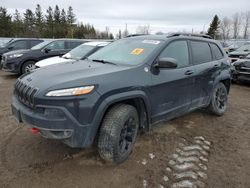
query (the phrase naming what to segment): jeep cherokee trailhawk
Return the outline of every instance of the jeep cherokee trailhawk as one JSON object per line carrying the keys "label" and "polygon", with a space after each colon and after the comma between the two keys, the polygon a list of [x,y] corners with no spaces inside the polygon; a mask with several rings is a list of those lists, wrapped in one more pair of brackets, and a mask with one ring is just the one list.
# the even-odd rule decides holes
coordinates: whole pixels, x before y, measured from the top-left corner
{"label": "jeep cherokee trailhawk", "polygon": [[28,73],[18,79],[14,87],[12,111],[18,121],[28,123],[34,131],[40,132],[42,136],[52,139],[57,139],[72,147],[89,147],[96,138],[100,156],[105,160],[117,163],[124,161],[131,153],[138,131],[148,131],[155,123],[165,120],[169,120],[199,108],[207,108],[213,113],[220,116],[224,114],[227,106],[227,97],[230,87],[230,66],[227,57],[220,44],[206,36],[200,35],[195,36],[180,34],[174,34],[169,36],[146,35],[125,38],[114,42],[88,57],[88,59],[78,62],[73,62],[42,68],[34,72]]}

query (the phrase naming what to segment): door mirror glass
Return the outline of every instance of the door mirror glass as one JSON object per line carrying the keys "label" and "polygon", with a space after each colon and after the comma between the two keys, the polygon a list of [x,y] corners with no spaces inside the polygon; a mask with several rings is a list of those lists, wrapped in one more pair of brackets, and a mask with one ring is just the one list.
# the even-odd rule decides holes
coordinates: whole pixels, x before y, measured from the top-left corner
{"label": "door mirror glass", "polygon": [[154,67],[159,68],[176,68],[177,66],[177,60],[173,58],[160,58],[157,62]]}

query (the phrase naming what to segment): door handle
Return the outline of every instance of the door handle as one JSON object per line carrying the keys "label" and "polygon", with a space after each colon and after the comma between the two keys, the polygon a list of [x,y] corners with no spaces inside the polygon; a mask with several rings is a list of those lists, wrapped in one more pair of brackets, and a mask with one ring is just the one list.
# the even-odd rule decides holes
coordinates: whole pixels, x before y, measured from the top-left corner
{"label": "door handle", "polygon": [[185,75],[191,75],[195,72],[192,70],[187,70],[185,73]]}

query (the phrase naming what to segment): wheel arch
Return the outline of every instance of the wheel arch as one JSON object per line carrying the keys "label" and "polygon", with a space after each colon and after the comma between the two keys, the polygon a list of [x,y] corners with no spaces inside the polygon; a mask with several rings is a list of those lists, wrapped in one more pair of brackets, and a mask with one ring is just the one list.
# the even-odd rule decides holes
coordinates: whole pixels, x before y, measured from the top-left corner
{"label": "wheel arch", "polygon": [[22,72],[23,67],[26,62],[32,61],[36,63],[37,61],[38,60],[31,58],[33,59],[27,59],[22,62],[19,69],[19,72]]}
{"label": "wheel arch", "polygon": [[150,130],[151,126],[151,121],[150,116],[151,118],[151,113],[150,109],[151,109],[149,101],[146,95],[143,91],[129,91],[131,92],[126,92],[113,95],[108,97],[99,105],[98,109],[95,113],[95,117],[94,117],[92,122],[93,126],[92,125],[93,128],[91,132],[90,139],[92,138],[93,140],[90,140],[91,144],[95,138],[98,136],[98,133],[104,118],[107,113],[112,107],[121,103],[128,104],[134,106],[137,110],[139,118],[140,124],[139,128],[144,132],[146,132]]}

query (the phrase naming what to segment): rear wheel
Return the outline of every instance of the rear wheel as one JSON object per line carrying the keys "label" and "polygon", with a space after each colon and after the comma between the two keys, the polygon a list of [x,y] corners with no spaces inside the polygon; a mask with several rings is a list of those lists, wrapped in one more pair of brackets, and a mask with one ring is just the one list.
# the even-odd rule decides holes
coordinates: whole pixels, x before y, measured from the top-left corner
{"label": "rear wheel", "polygon": [[35,63],[37,62],[32,61],[28,61],[24,63],[22,67],[22,71],[21,69],[22,73],[21,71],[22,74],[30,72],[36,68]]}
{"label": "rear wheel", "polygon": [[106,161],[114,163],[120,163],[127,159],[131,152],[133,148],[136,139],[139,123],[138,114],[136,108],[130,105],[124,104],[119,104],[110,109],[104,118],[100,131],[98,142],[98,151],[101,157]]}
{"label": "rear wheel", "polygon": [[211,112],[216,115],[221,116],[225,113],[227,107],[228,93],[226,88],[224,84],[220,82],[220,83],[217,84],[214,89],[211,100],[209,107],[208,107],[210,111]]}

